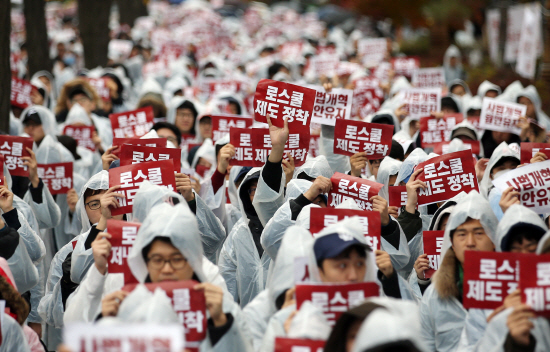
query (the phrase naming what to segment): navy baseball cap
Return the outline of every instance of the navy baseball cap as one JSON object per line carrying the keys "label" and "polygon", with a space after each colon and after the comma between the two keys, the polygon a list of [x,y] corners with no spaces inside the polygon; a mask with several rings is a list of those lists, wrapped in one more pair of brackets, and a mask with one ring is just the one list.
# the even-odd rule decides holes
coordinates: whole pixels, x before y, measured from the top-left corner
{"label": "navy baseball cap", "polygon": [[314,244],[314,251],[317,262],[327,259],[336,257],[339,255],[351,246],[359,246],[366,249],[366,250],[370,250],[370,247],[366,244],[361,242],[357,239],[349,234],[341,233],[333,233],[317,238]]}
{"label": "navy baseball cap", "polygon": [[243,167],[239,172],[236,178],[235,179],[235,185],[239,179],[247,174],[252,168],[253,167]]}

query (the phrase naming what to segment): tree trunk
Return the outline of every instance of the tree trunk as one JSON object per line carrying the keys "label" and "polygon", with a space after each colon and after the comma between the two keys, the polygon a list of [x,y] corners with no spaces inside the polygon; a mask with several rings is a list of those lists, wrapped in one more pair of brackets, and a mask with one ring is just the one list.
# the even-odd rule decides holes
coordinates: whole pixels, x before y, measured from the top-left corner
{"label": "tree trunk", "polygon": [[0,0],[0,67],[4,68],[0,70],[0,130],[9,133],[9,119],[11,106],[10,105],[11,81],[10,58],[10,39],[11,23],[10,19],[11,9],[11,0]]}
{"label": "tree trunk", "polygon": [[112,0],[78,0],[78,6],[79,28],[84,51],[84,59],[86,68],[92,69],[98,66],[106,67],[107,62],[109,35],[109,20]]}
{"label": "tree trunk", "polygon": [[119,10],[120,17],[119,22],[122,24],[127,24],[133,27],[135,19],[142,16],[147,16],[148,14],[147,8],[143,0],[116,0]]}
{"label": "tree trunk", "polygon": [[49,50],[48,39],[45,15],[45,4],[44,0],[24,0],[24,10],[26,34],[26,40],[28,55],[29,79],[35,73],[41,70],[46,70],[51,72],[52,66],[52,62],[49,56]]}

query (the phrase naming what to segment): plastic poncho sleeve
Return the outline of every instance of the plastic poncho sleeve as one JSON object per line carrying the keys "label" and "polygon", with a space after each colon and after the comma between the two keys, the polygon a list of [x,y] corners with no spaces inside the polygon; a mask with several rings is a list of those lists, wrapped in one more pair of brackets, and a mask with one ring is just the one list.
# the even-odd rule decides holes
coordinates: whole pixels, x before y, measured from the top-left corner
{"label": "plastic poncho sleeve", "polygon": [[17,231],[23,240],[25,244],[27,252],[29,256],[34,263],[38,263],[43,259],[46,254],[46,249],[43,241],[39,235],[33,230],[25,218],[22,212],[17,209],[17,214],[20,225],[21,225]]}
{"label": "plastic poncho sleeve", "polygon": [[24,197],[24,201],[28,203],[36,216],[40,229],[47,229],[56,227],[59,223],[61,219],[61,212],[58,206],[52,196],[48,188],[44,184],[42,187],[42,203],[37,203],[34,201],[30,191],[27,191]]}
{"label": "plastic poncho sleeve", "polygon": [[392,236],[398,237],[399,243],[399,248],[397,248],[382,236],[381,237],[381,249],[387,252],[390,256],[391,261],[394,268],[400,275],[404,277],[408,277],[408,274],[404,276],[403,269],[405,269],[410,260],[411,256],[408,243],[405,235],[400,225],[397,221],[390,219],[391,223],[395,223],[396,227]]}
{"label": "plastic poncho sleeve", "polygon": [[239,303],[240,299],[238,290],[237,271],[237,259],[236,254],[234,250],[233,238],[234,232],[238,230],[244,222],[241,218],[234,227],[232,231],[227,238],[224,244],[220,253],[218,264],[220,272],[224,279],[226,283],[228,291],[233,297],[235,302]]}
{"label": "plastic poncho sleeve", "polygon": [[[432,310],[430,295],[426,294],[428,295],[424,296],[420,304],[420,318],[422,339],[426,346],[428,351],[436,351],[435,331],[433,315],[436,314]],[[433,289],[433,287],[430,288]]]}
{"label": "plastic poncho sleeve", "polygon": [[220,248],[223,244],[226,237],[225,229],[220,220],[207,205],[202,198],[195,193],[196,209],[196,216],[203,246],[204,254],[212,263],[217,263],[217,254]]}
{"label": "plastic poncho sleeve", "polygon": [[39,274],[28,253],[23,239],[20,237],[18,245],[13,255],[7,261],[14,278],[15,283],[20,293],[25,293],[39,283]]}
{"label": "plastic poncho sleeve", "polygon": [[281,169],[281,175],[279,189],[276,191],[271,188],[266,182],[263,175],[266,164],[261,169],[256,191],[253,201],[253,205],[264,228],[268,222],[273,216],[278,209],[282,206],[285,200],[284,197],[284,190],[286,177],[282,168]]}
{"label": "plastic poncho sleeve", "polygon": [[248,328],[251,335],[254,351],[258,351],[260,349],[267,327],[268,321],[270,314],[269,293],[267,289],[256,296],[253,301],[246,305],[243,310],[244,319],[248,322]]}
{"label": "plastic poncho sleeve", "polygon": [[81,283],[87,272],[94,262],[92,250],[91,248],[87,249],[85,248],[85,244],[86,240],[90,233],[93,228],[90,228],[87,232],[81,235],[76,244],[72,254],[71,269],[71,281],[75,283]]}
{"label": "plastic poncho sleeve", "polygon": [[349,161],[349,157],[342,155],[334,154],[333,150],[334,148],[334,126],[327,126],[323,125],[321,131],[321,135],[319,139],[319,150],[320,154],[325,156],[332,170],[336,172],[346,173],[351,170],[350,162]]}
{"label": "plastic poncho sleeve", "polygon": [[284,327],[284,323],[293,312],[296,311],[296,305],[294,304],[280,310],[272,316],[269,322],[263,339],[261,348],[259,352],[271,352],[275,350],[275,339],[278,337],[285,337],[286,333]]}
{"label": "plastic poncho sleeve", "polygon": [[291,218],[292,214],[289,201],[287,201],[279,208],[264,228],[260,241],[262,246],[267,254],[271,257],[275,261],[283,236],[288,228],[296,223]]}
{"label": "plastic poncho sleeve", "polygon": [[38,284],[33,287],[30,291],[30,303],[31,309],[27,318],[27,322],[38,323],[43,323],[43,319],[41,317],[38,312],[38,307],[41,300],[44,295],[46,277],[44,265],[46,264],[42,261],[36,265],[37,270],[39,274],[39,279]]}
{"label": "plastic poncho sleeve", "polygon": [[4,314],[3,321],[1,328],[2,338],[3,336],[2,343],[0,346],[0,352],[11,352],[15,351],[26,352],[30,352],[26,337],[21,326],[10,315],[3,313]]}
{"label": "plastic poncho sleeve", "polygon": [[474,348],[477,343],[481,338],[485,332],[487,325],[487,317],[493,310],[473,309],[469,309],[467,314],[457,350],[458,351],[465,352],[467,351],[471,352]]}

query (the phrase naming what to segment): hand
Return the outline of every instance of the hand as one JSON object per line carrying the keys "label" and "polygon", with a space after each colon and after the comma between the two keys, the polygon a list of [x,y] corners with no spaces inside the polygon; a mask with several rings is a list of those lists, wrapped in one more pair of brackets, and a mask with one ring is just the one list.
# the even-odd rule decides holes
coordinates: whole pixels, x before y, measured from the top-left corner
{"label": "hand", "polygon": [[418,201],[418,192],[419,188],[426,189],[427,187],[426,183],[420,180],[416,180],[416,177],[423,171],[423,167],[413,172],[406,185],[407,195],[407,201],[405,209],[409,214],[416,214],[416,208]]}
{"label": "hand", "polygon": [[332,184],[331,180],[327,178],[322,176],[318,176],[314,181],[310,188],[304,193],[304,197],[308,199],[309,201],[313,202],[320,194],[324,194],[329,192],[332,188]]}
{"label": "hand", "polygon": [[91,137],[93,143],[97,150],[99,150],[101,153],[103,150],[102,145],[102,141],[98,133],[94,130]]}
{"label": "hand", "polygon": [[376,264],[378,268],[386,278],[390,278],[393,274],[394,270],[393,266],[391,262],[390,256],[387,252],[380,250],[376,250],[375,253],[376,260]]}
{"label": "hand", "polygon": [[8,189],[6,181],[6,179],[4,176],[4,185],[0,186],[0,209],[4,212],[2,213],[6,213],[14,209],[13,204],[13,200],[14,194]]}
{"label": "hand", "polygon": [[475,166],[476,176],[478,180],[478,182],[481,182],[482,179],[486,170],[489,159],[487,158],[482,158],[477,161]]}
{"label": "hand", "polygon": [[206,302],[206,306],[214,323],[214,327],[219,327],[225,325],[227,322],[227,318],[223,310],[223,290],[219,287],[209,283],[202,283],[194,286],[194,290],[203,291],[205,296]]}
{"label": "hand", "polygon": [[107,233],[102,232],[97,235],[96,239],[92,242],[91,246],[93,254],[94,262],[97,269],[104,276],[107,270],[108,258],[110,254],[112,245],[109,241],[111,235]]}
{"label": "hand", "polygon": [[531,165],[533,163],[539,162],[542,162],[548,160],[548,157],[543,153],[539,151],[539,152],[536,153],[530,161]]}
{"label": "hand", "polygon": [[227,144],[220,150],[218,158],[218,166],[217,168],[220,173],[225,175],[227,171],[229,164],[230,159],[233,158],[236,152],[234,146],[230,144]]}
{"label": "hand", "polygon": [[293,318],[296,316],[297,312],[296,310],[292,312],[285,321],[284,324],[284,329],[287,335],[289,333]]}
{"label": "hand", "polygon": [[44,101],[44,97],[35,89],[33,89],[32,88],[30,97],[33,105],[42,105]]}
{"label": "hand", "polygon": [[101,158],[102,160],[103,170],[108,170],[111,164],[114,160],[119,160],[119,157],[112,153],[113,151],[114,150],[118,148],[118,146],[112,146],[104,153],[103,153]]}
{"label": "hand", "polygon": [[269,126],[269,130],[272,147],[268,160],[271,162],[276,163],[280,162],[283,158],[284,148],[289,136],[288,119],[284,118],[284,127],[282,128],[277,127],[272,124],[269,114],[266,117]]}
{"label": "hand", "polygon": [[524,116],[520,116],[517,123],[516,124],[517,127],[521,129],[520,136],[520,138],[522,141],[527,139],[527,135],[529,131],[530,124],[528,119]]}
{"label": "hand", "polygon": [[75,189],[70,189],[67,194],[67,203],[71,214],[75,212],[76,205],[78,201],[78,195]]}
{"label": "hand", "polygon": [[106,221],[112,218],[111,212],[111,208],[119,208],[120,206],[119,202],[118,202],[117,198],[126,198],[124,194],[114,192],[122,186],[120,185],[116,185],[107,190],[107,192],[103,193],[100,198],[101,210],[101,217],[100,221],[96,227],[100,230],[104,230],[106,227]]}
{"label": "hand", "polygon": [[513,187],[508,187],[502,194],[501,198],[499,202],[499,205],[503,212],[504,213],[506,212],[508,208],[514,204],[521,204],[520,199],[519,201],[520,192],[516,191]]}
{"label": "hand", "polygon": [[532,310],[528,305],[522,304],[514,308],[513,312],[508,316],[507,321],[507,326],[509,330],[509,333],[513,339],[517,344],[524,345],[529,345],[531,337],[530,331],[535,327],[530,319],[536,318]]}
{"label": "hand", "polygon": [[381,219],[381,224],[384,226],[388,225],[390,221],[389,215],[388,202],[382,197],[378,195],[374,195],[370,200],[370,201],[373,205],[373,211],[376,211],[380,213]]}
{"label": "hand", "polygon": [[351,172],[350,171],[351,176],[360,177],[361,177],[361,170],[365,168],[367,164],[366,152],[360,152],[351,156],[350,160]]}
{"label": "hand", "polygon": [[427,254],[423,254],[419,256],[415,262],[414,267],[415,270],[418,278],[421,279],[425,279],[424,272],[429,269],[429,261],[427,257]]}
{"label": "hand", "polygon": [[333,87],[332,82],[328,81],[325,81],[323,84],[323,88],[324,88],[326,93],[330,93],[331,92]]}
{"label": "hand", "polygon": [[433,117],[437,119],[445,118],[444,117],[444,113],[441,111],[433,111],[429,114]]}
{"label": "hand", "polygon": [[193,188],[191,180],[189,176],[185,174],[180,173],[176,173],[175,175],[176,187],[177,190],[185,199],[188,203],[194,199]]}
{"label": "hand", "polygon": [[399,208],[395,206],[389,206],[388,208],[388,212],[390,216],[391,216],[395,219],[397,219],[399,215]]}
{"label": "hand", "polygon": [[197,177],[191,176],[192,181],[191,182],[193,189],[195,192],[195,193],[199,194],[201,189],[201,185],[200,181]]}
{"label": "hand", "polygon": [[503,304],[505,309],[513,307],[517,307],[521,305],[521,291],[520,289],[516,289],[516,290],[509,294],[504,300]]}
{"label": "hand", "polygon": [[27,152],[31,155],[28,157],[21,157],[21,160],[23,160],[23,165],[28,167],[29,171],[29,179],[31,182],[33,188],[37,188],[40,181],[37,171],[37,163],[35,153],[31,150],[33,149],[26,147]]}
{"label": "hand", "polygon": [[115,317],[117,316],[120,305],[125,298],[129,295],[129,293],[121,290],[110,293],[102,299],[102,310],[101,312],[103,317],[111,316]]}
{"label": "hand", "polygon": [[285,300],[281,308],[282,309],[283,309],[291,305],[296,303],[295,297],[294,297],[296,289],[295,287],[292,288],[287,290],[285,294]]}
{"label": "hand", "polygon": [[294,160],[292,156],[293,155],[288,155],[289,160],[288,161],[284,159],[282,161],[282,165],[286,178],[286,182],[285,187],[292,179],[294,174],[295,166]]}

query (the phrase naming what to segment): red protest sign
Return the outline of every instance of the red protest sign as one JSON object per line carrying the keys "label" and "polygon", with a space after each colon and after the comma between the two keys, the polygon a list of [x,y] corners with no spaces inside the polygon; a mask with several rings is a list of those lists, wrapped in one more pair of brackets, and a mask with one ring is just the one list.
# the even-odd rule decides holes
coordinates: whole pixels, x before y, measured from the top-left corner
{"label": "red protest sign", "polygon": [[215,142],[229,134],[230,128],[238,128],[245,129],[251,127],[254,121],[251,117],[246,117],[239,115],[235,115],[225,114],[223,115],[211,115],[212,122],[213,140]]}
{"label": "red protest sign", "polygon": [[352,120],[337,120],[334,131],[334,154],[341,154],[351,156],[359,152],[364,152],[367,159],[373,160],[382,159],[390,153],[391,149],[394,126],[382,124],[378,124]]}
{"label": "red protest sign", "polygon": [[519,135],[522,129],[516,126],[521,116],[525,116],[526,110],[526,106],[520,104],[507,102],[485,97],[483,101],[479,125],[480,128],[495,131],[513,133]]}
{"label": "red protest sign", "polygon": [[409,115],[412,119],[418,119],[422,117],[430,115],[434,111],[441,111],[441,89],[427,88],[416,88],[414,89],[409,89],[403,90],[403,98],[402,103],[404,104],[404,108],[408,111]]}
{"label": "red protest sign", "polygon": [[323,87],[316,87],[315,103],[311,122],[327,125],[334,126],[335,122],[340,119],[345,119],[349,120],[351,117],[353,91],[348,89],[335,88],[330,93],[326,93]]}
{"label": "red protest sign", "polygon": [[[445,154],[449,153],[450,146],[451,142],[442,142],[433,146],[433,152],[437,154]],[[481,154],[480,153],[480,143],[479,141],[467,140],[462,140],[465,146],[470,148],[471,149],[471,153],[477,155]]]}
{"label": "red protest sign", "polygon": [[380,86],[380,80],[371,76],[366,77],[362,77],[353,81],[354,88],[353,92],[352,115],[362,117],[360,118],[365,118],[369,115],[378,111],[384,99],[384,93]]}
{"label": "red protest sign", "polygon": [[520,146],[521,158],[521,164],[528,164],[537,152],[543,152],[546,156],[550,158],[550,143],[526,143],[522,142]]}
{"label": "red protest sign", "polygon": [[174,165],[174,171],[179,173],[181,170],[181,149],[173,148],[165,148],[142,146],[123,144],[121,148],[120,157],[120,166],[124,166],[146,162],[166,160],[172,160]]}
{"label": "red protest sign", "polygon": [[[156,283],[146,283],[145,285],[149,291],[154,292],[157,287],[165,291],[167,295],[171,300],[174,309],[185,330],[185,338],[186,348],[198,348],[200,343],[206,337],[207,329],[206,301],[204,292],[200,290],[194,290],[193,287],[199,283],[190,279],[186,281],[167,281]],[[125,286],[121,289],[127,292],[131,292],[137,285],[133,284]]]}
{"label": "red protest sign", "polygon": [[522,270],[520,274],[519,285],[521,289],[522,301],[527,304],[534,310],[537,315],[541,316],[550,317],[550,255],[527,255],[520,258],[520,268],[527,268],[527,270]]}
{"label": "red protest sign", "polygon": [[11,83],[10,104],[19,108],[24,109],[28,107],[33,105],[31,98],[31,93],[33,89],[37,90],[30,82],[22,79],[11,76]]}
{"label": "red protest sign", "polygon": [[442,118],[437,118],[430,116],[420,118],[420,130],[421,144],[423,148],[432,147],[442,142],[447,142],[451,140],[451,134],[455,125],[463,121],[463,117],[462,114],[455,114],[451,115],[447,115]]}
{"label": "red protest sign", "polygon": [[110,100],[110,91],[109,87],[107,87],[105,78],[87,78],[87,79],[90,84],[95,90],[100,98],[107,101]]}
{"label": "red protest sign", "polygon": [[404,57],[392,58],[391,62],[394,72],[395,76],[404,76],[408,78],[411,78],[415,70],[420,68],[420,62],[419,57],[415,56],[413,57]]}
{"label": "red protest sign", "polygon": [[430,269],[424,271],[424,279],[431,278],[434,273],[438,270],[442,259],[440,258],[443,241],[444,231],[438,231],[423,231],[423,240],[424,254],[426,254],[428,258]]}
{"label": "red protest sign", "polygon": [[341,284],[297,284],[295,293],[297,306],[299,310],[304,301],[309,301],[320,310],[321,310],[327,319],[330,325],[334,324],[341,314],[358,305],[362,304],[366,298],[379,296],[379,285],[373,282],[365,282],[361,283]]}
{"label": "red protest sign", "polygon": [[82,126],[68,125],[64,127],[63,134],[71,137],[77,141],[79,147],[83,147],[92,151],[96,151],[96,147],[92,139],[92,135],[95,130],[94,126]]}
{"label": "red protest sign", "polygon": [[406,186],[391,186],[391,184],[388,188],[389,203],[388,205],[392,207],[397,207],[398,209],[398,214],[402,213],[401,212],[401,207],[406,206],[407,200],[407,193]]}
{"label": "red protest sign", "polygon": [[275,348],[274,352],[322,352],[325,345],[326,341],[322,340],[296,339],[277,337],[275,340]]}
{"label": "red protest sign", "polygon": [[67,162],[63,163],[41,164],[37,164],[37,172],[39,177],[48,188],[52,195],[59,194],[66,194],[69,190],[73,188],[73,162]]}
{"label": "red protest sign", "polygon": [[173,191],[175,190],[174,164],[172,160],[161,160],[163,161],[146,162],[138,164],[117,167],[109,170],[109,188],[118,185],[122,186],[116,192],[125,195],[125,198],[119,198],[118,200],[120,207],[111,209],[112,215],[118,215],[132,212],[133,204],[133,200],[138,190],[141,183],[146,180],[156,185],[163,186]]}
{"label": "red protest sign", "polygon": [[380,213],[372,211],[368,211],[347,209],[325,208],[312,208],[310,216],[310,232],[313,234],[318,233],[326,227],[336,223],[349,217],[358,216],[363,228],[363,233],[367,243],[373,251],[380,249],[380,238],[381,226]]}
{"label": "red protest sign", "polygon": [[109,273],[122,273],[124,276],[124,285],[138,283],[138,280],[133,275],[128,265],[127,259],[131,248],[135,241],[140,225],[139,223],[134,223],[121,220],[111,220],[107,220],[107,231],[112,237],[108,240],[111,244],[111,251],[108,260],[108,269]]}
{"label": "red protest sign", "polygon": [[199,85],[201,94],[205,94],[209,97],[213,96],[221,92],[225,93],[234,94],[244,91],[245,85],[243,81],[231,79],[202,79]]}
{"label": "red protest sign", "polygon": [[471,308],[490,309],[494,309],[502,305],[506,296],[516,290],[519,282],[520,258],[525,255],[532,256],[532,254],[528,254],[505,252],[488,252],[466,251],[464,262],[463,306],[467,309]]}
{"label": "red protest sign", "polygon": [[4,160],[4,156],[0,154],[0,186],[4,185],[4,174],[3,170],[4,170],[3,166],[5,161]]}
{"label": "red protest sign", "polygon": [[151,105],[143,108],[131,111],[109,115],[112,127],[114,138],[120,138],[140,137],[149,132],[153,125],[154,114]]}
{"label": "red protest sign", "polygon": [[358,177],[355,177],[337,172],[331,177],[332,189],[329,193],[328,199],[330,207],[335,207],[347,199],[353,199],[362,210],[372,210],[372,203],[368,200],[378,194],[383,185],[379,183]]}
{"label": "red protest sign", "polygon": [[[260,167],[264,165],[269,155],[271,148],[271,141],[268,129],[246,129],[232,128],[230,131],[230,143],[235,146],[236,152],[235,156],[230,161],[230,165]],[[309,132],[306,134],[290,133],[288,140],[285,146],[285,154],[294,156],[295,166],[301,166],[305,162],[310,141]]]}
{"label": "red protest sign", "polygon": [[320,135],[311,135],[310,138],[309,151],[308,151],[310,156],[313,158],[314,158],[320,155],[319,142]]}
{"label": "red protest sign", "polygon": [[418,205],[425,205],[445,201],[450,199],[462,192],[468,193],[473,190],[479,191],[478,183],[475,171],[475,166],[471,151],[466,150],[447,154],[438,157],[432,158],[419,164],[415,169],[416,170],[421,168],[425,169],[415,178],[426,183],[427,189],[419,189],[418,200]]}
{"label": "red protest sign", "polygon": [[154,147],[166,147],[168,141],[164,138],[158,138],[142,139],[136,137],[132,138],[113,138],[113,146],[117,146],[117,148],[113,150],[113,154],[119,157],[121,149],[123,144],[137,145],[141,146]]}
{"label": "red protest sign", "polygon": [[288,119],[290,133],[309,133],[309,126],[313,110],[316,91],[312,89],[303,87],[296,85],[267,79],[263,79],[257,84],[254,100],[254,115],[256,121],[267,123],[266,115],[269,114],[273,125],[279,127],[284,127],[284,118]]}
{"label": "red protest sign", "polygon": [[29,177],[29,172],[27,166],[23,165],[23,161],[21,157],[31,156],[30,155],[26,148],[33,149],[33,139],[29,137],[24,137],[4,135],[0,135],[0,152],[4,157],[4,162],[11,176],[20,176]]}

